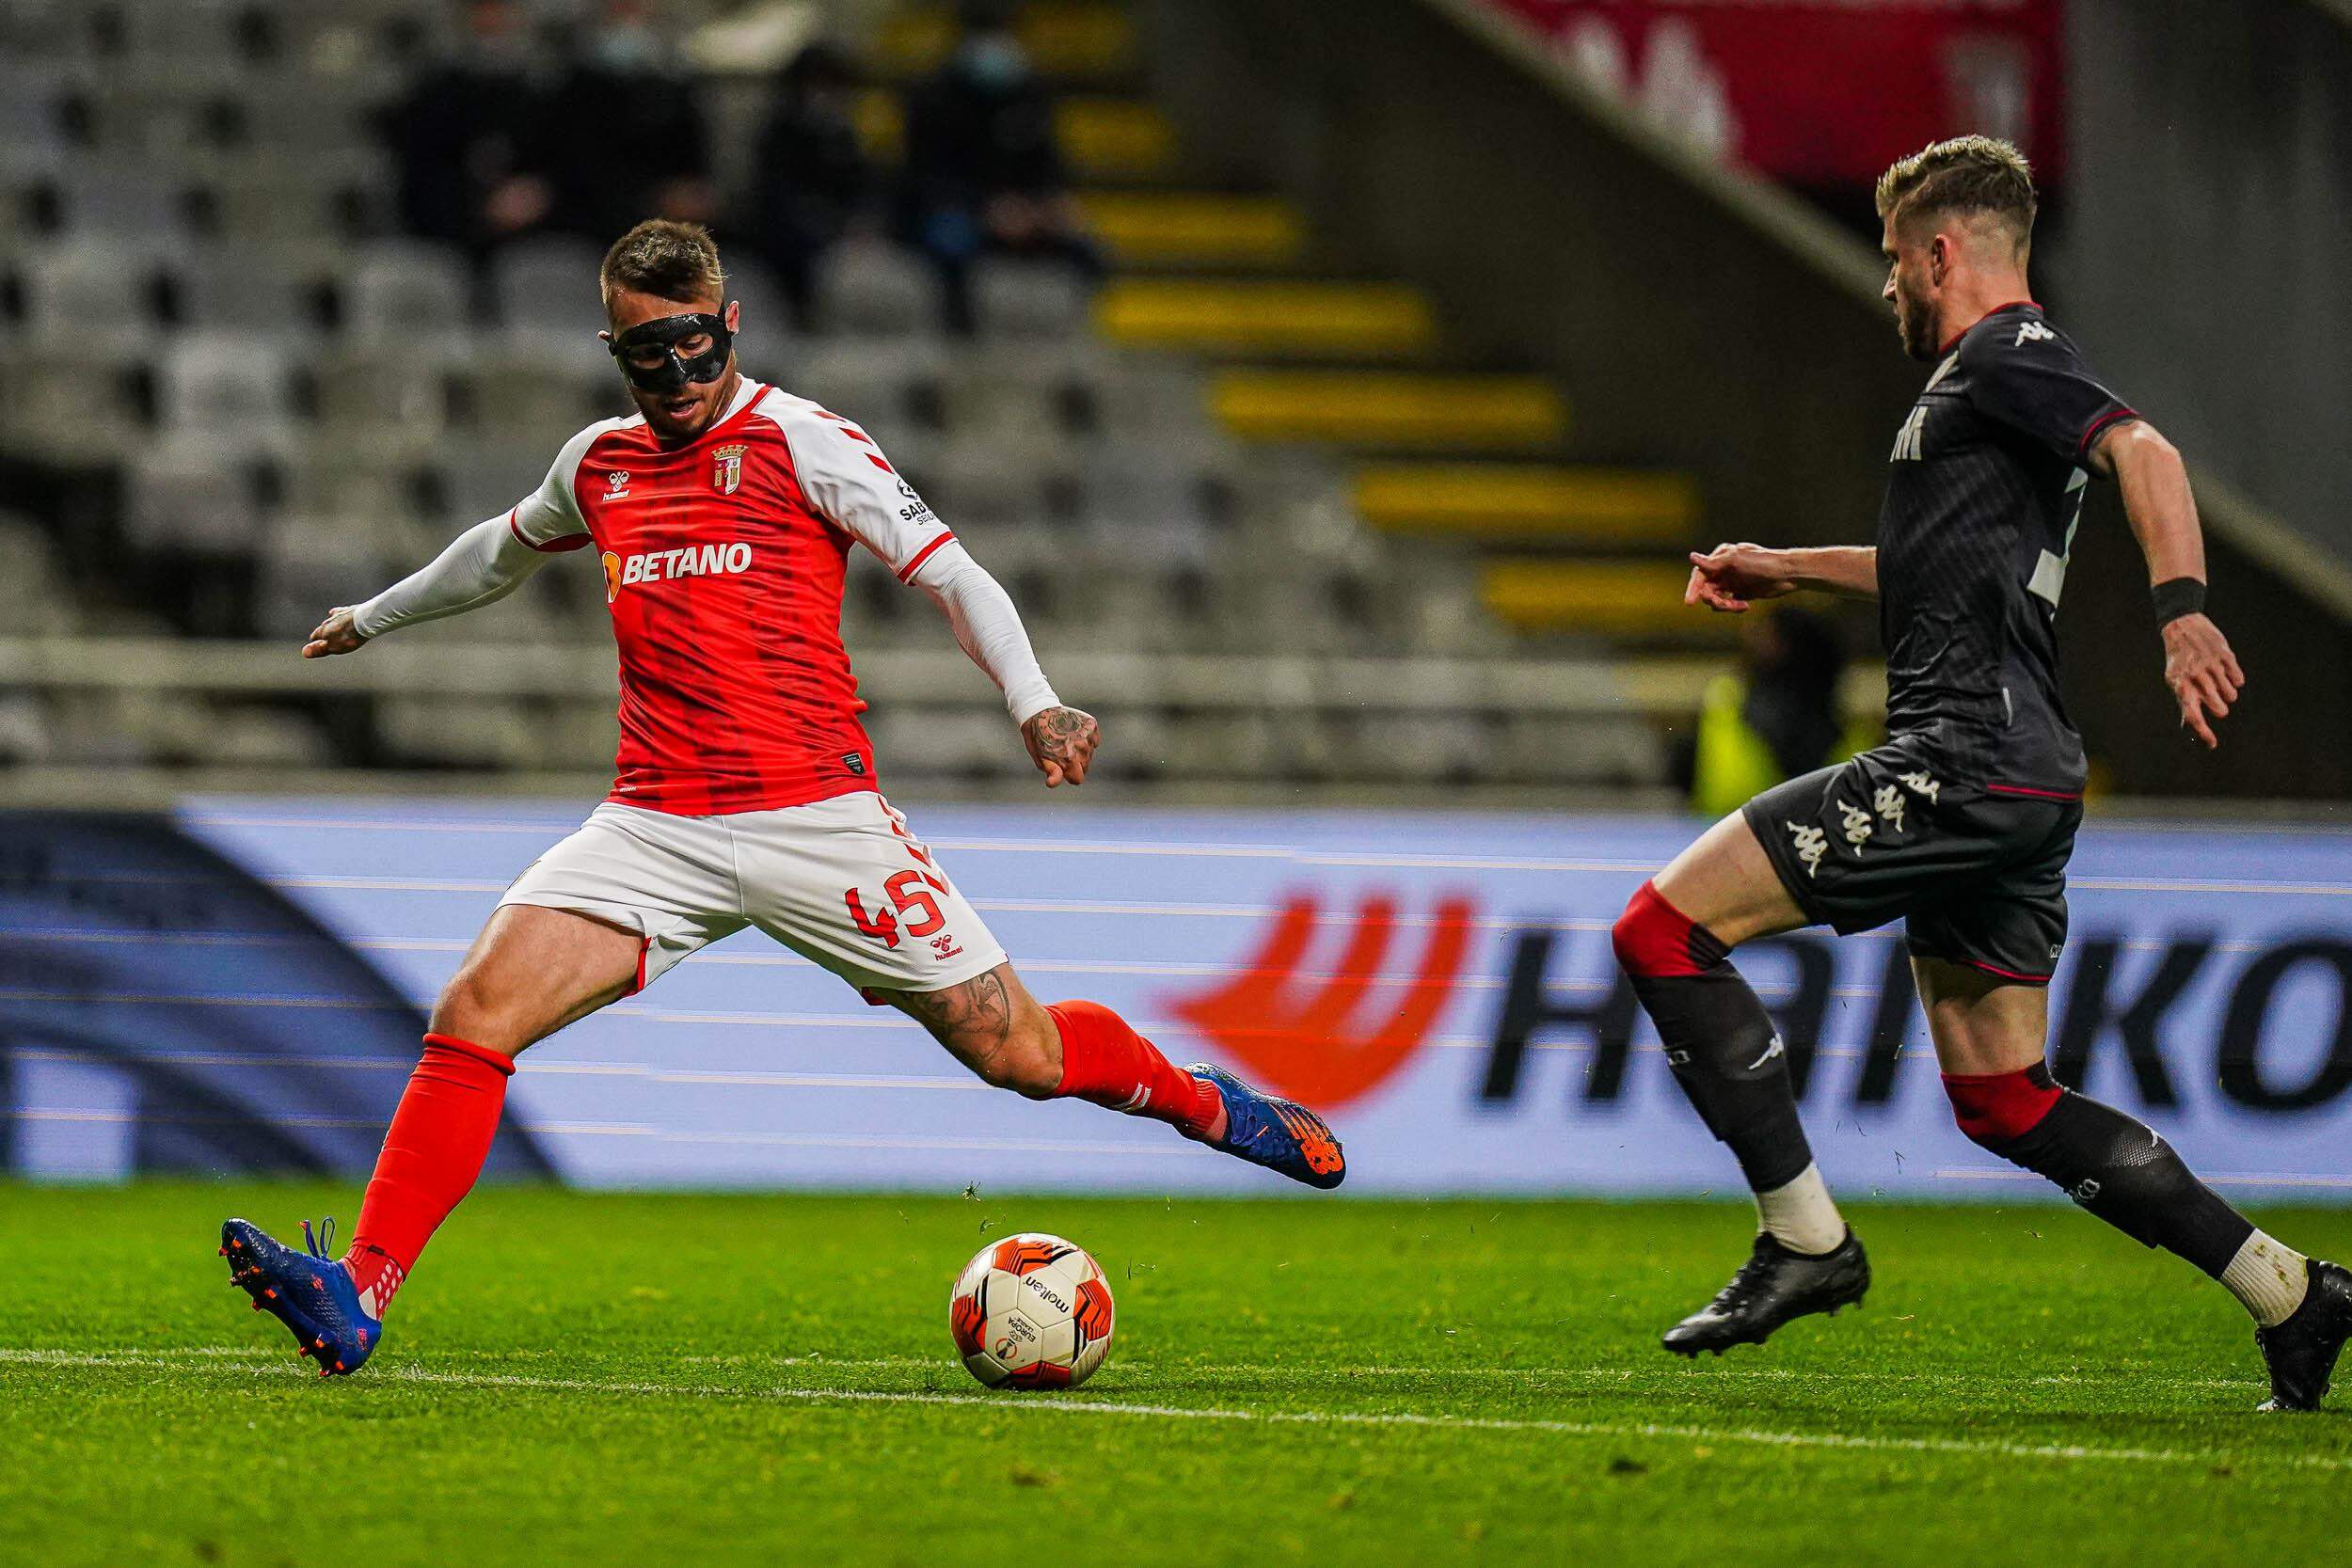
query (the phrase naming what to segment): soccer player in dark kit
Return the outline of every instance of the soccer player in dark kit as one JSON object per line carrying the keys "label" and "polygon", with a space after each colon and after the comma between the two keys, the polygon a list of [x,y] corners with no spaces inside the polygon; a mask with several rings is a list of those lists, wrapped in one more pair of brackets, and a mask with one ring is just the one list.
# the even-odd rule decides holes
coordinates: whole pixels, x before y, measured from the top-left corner
{"label": "soccer player in dark kit", "polygon": [[2007,142],[1971,135],[1933,145],[1890,167],[1877,188],[1891,304],[1906,353],[1934,368],[1896,436],[1876,546],[1780,549],[1733,543],[1693,557],[1686,601],[1727,613],[1801,589],[1878,600],[1887,657],[1889,740],[1848,762],[1777,784],[1714,826],[1634,895],[1613,930],[1615,953],[1659,1031],[1678,1084],[1755,1190],[1761,1223],[1751,1258],[1714,1300],[1665,1333],[1664,1348],[1687,1355],[1762,1340],[1791,1319],[1860,1302],[1869,1284],[1868,1261],[1813,1164],[1775,1027],[1728,957],[1742,942],[1815,924],[1850,933],[1904,919],[1918,988],[1959,1127],[1979,1146],[2058,1184],[2081,1207],[2147,1245],[2165,1247],[2221,1282],[2253,1316],[2277,1410],[2315,1409],[2352,1325],[2352,1273],[2298,1254],[2254,1227],[2199,1179],[2151,1128],[2054,1082],[2044,1060],[2045,987],[2066,937],[2065,870],[2080,817],[2087,760],[2058,693],[2053,626],[2086,484],[2112,479],[2149,565],[2168,680],[2186,728],[2209,748],[2246,679],[2221,632],[2202,612],[2205,570],[2199,523],[2180,453],[2103,384],[2029,295],[2026,274],[2037,199],[2026,161]]}

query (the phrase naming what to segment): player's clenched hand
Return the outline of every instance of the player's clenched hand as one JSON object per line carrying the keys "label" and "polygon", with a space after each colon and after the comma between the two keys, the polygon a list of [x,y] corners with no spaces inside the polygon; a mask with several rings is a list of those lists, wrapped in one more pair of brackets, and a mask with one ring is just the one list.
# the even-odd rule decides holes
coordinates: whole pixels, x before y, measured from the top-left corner
{"label": "player's clenched hand", "polygon": [[352,607],[337,607],[313,629],[302,650],[302,657],[310,658],[346,654],[358,650],[367,640],[355,629]]}
{"label": "player's clenched hand", "polygon": [[2179,616],[2165,624],[2161,631],[2166,653],[2165,679],[2179,705],[2183,723],[2209,748],[2218,747],[2210,722],[2224,718],[2245,684],[2245,676],[2224,636],[2210,619],[2201,612]]}
{"label": "player's clenched hand", "polygon": [[1692,570],[1685,594],[1686,605],[1703,605],[1719,612],[1744,612],[1754,600],[1774,597],[1789,593],[1793,586],[1783,566],[1783,552],[1748,543],[1722,544],[1709,552],[1690,554]]}
{"label": "player's clenched hand", "polygon": [[1074,785],[1082,784],[1091,757],[1100,741],[1100,726],[1090,714],[1066,706],[1056,706],[1033,716],[1021,728],[1029,752],[1050,788],[1066,782]]}

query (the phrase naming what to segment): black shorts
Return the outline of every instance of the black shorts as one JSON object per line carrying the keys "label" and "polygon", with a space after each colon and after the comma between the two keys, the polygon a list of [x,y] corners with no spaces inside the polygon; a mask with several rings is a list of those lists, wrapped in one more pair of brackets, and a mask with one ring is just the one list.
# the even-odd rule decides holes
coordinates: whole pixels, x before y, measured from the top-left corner
{"label": "black shorts", "polygon": [[1938,777],[1932,752],[1897,741],[1771,788],[1748,802],[1742,813],[1807,920],[1848,934],[1903,918],[1913,954],[1962,963],[2009,980],[2046,984],[2068,932],[2064,872],[2081,817],[2079,798],[2008,785],[1973,784]]}

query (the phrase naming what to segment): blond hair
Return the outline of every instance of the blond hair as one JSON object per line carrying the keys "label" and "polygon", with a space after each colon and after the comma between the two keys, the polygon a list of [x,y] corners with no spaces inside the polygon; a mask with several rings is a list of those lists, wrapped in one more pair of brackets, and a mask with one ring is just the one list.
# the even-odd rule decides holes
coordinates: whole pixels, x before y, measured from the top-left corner
{"label": "blond hair", "polygon": [[715,242],[707,229],[698,224],[654,218],[637,224],[613,244],[603,258],[599,277],[601,295],[608,305],[617,290],[649,294],[664,300],[691,301],[723,297],[725,276]]}
{"label": "blond hair", "polygon": [[1907,229],[1916,220],[1935,216],[1989,217],[2006,227],[2019,254],[2027,248],[2039,205],[2028,159],[2010,141],[1979,135],[1971,135],[1936,142],[1893,164],[1880,178],[1875,191],[1878,215],[1899,229]]}

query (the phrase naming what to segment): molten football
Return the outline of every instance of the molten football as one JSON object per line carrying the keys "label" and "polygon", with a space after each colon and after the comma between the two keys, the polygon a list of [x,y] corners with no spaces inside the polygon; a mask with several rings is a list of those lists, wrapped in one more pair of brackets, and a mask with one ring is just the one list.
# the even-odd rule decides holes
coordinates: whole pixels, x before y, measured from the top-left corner
{"label": "molten football", "polygon": [[1087,1252],[1059,1236],[1025,1232],[989,1244],[972,1259],[955,1283],[950,1302],[950,1326],[956,1351],[972,1376],[989,1387],[1028,1389],[1073,1387],[1085,1382],[1105,1359],[1111,1341],[1115,1304],[1102,1269]]}

